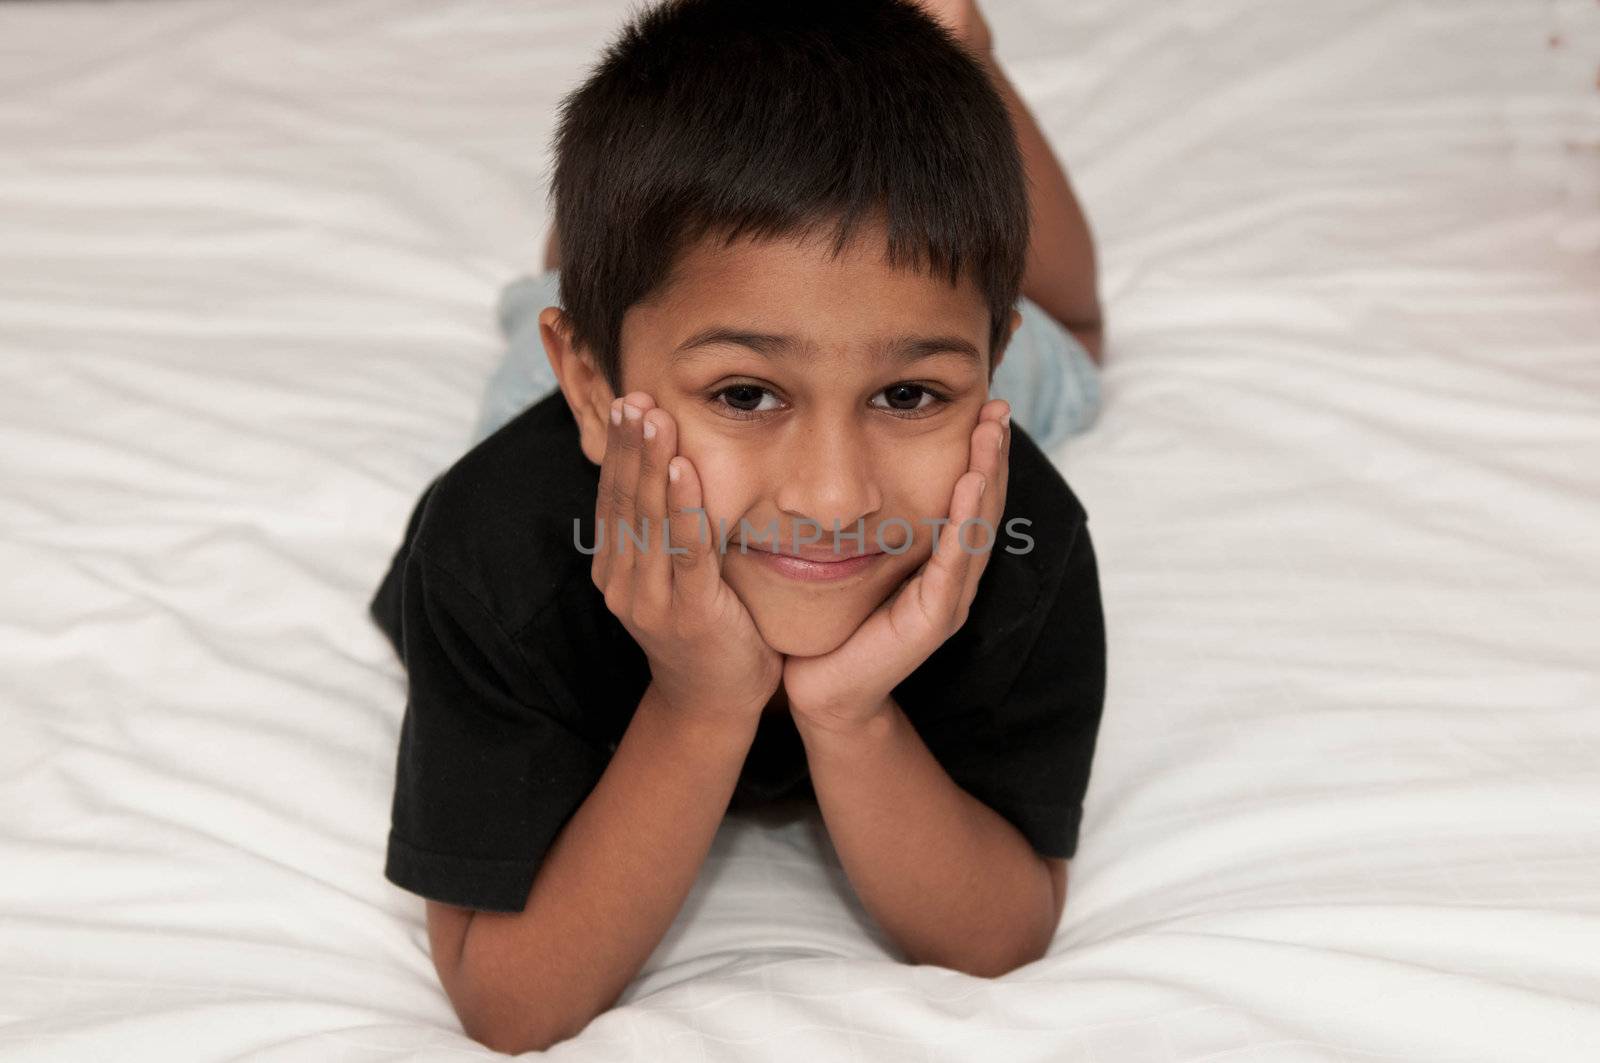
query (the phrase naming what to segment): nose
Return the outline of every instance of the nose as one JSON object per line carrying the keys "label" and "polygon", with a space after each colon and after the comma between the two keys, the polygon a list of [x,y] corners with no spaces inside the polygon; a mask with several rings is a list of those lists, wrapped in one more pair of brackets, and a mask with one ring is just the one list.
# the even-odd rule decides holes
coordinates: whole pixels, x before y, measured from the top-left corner
{"label": "nose", "polygon": [[[822,532],[821,543],[832,543],[832,529],[839,527],[841,534],[856,531],[856,522],[880,509],[882,501],[870,448],[860,428],[845,421],[829,419],[806,425],[782,443],[780,484],[775,503],[788,517],[814,520]],[[869,536],[861,545],[866,549],[874,548]],[[854,544],[841,538],[841,545],[848,548]]]}

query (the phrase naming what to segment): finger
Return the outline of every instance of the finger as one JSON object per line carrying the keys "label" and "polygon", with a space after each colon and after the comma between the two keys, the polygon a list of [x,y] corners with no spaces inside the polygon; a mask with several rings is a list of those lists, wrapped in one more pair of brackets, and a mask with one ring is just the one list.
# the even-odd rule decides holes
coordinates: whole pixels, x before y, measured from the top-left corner
{"label": "finger", "polygon": [[943,526],[924,573],[932,580],[921,590],[931,612],[935,601],[946,603],[953,593],[957,599],[977,580],[971,574],[972,551],[962,545],[971,542],[973,549],[981,549],[987,530],[979,523],[962,528],[963,522],[981,516],[983,497],[996,474],[996,421],[1009,406],[1003,399],[986,402],[980,409],[978,422],[969,437],[969,468],[957,481],[953,489],[948,523]]}
{"label": "finger", "polygon": [[621,452],[620,431],[622,419],[621,397],[613,399],[608,412],[605,449],[602,459],[595,503],[595,543],[597,548],[592,557],[591,576],[596,586],[603,591],[606,586],[614,549],[610,540],[616,535],[616,523],[613,513],[613,486]]}
{"label": "finger", "polygon": [[949,521],[942,526],[936,548],[924,568],[918,585],[921,607],[928,616],[940,618],[953,617],[964,605],[969,571],[975,558],[973,551],[962,544],[967,541],[977,548],[983,544],[984,529],[975,524],[963,529],[962,524],[977,515],[986,485],[983,473],[971,469],[958,479],[953,490]]}
{"label": "finger", "polygon": [[985,495],[986,517],[994,523],[996,535],[1005,510],[1009,481],[1011,442],[1013,433],[1011,424],[1012,414],[1010,404],[1006,403],[997,418],[1000,434],[997,455],[995,461],[995,474],[989,478],[990,489]]}
{"label": "finger", "polygon": [[692,461],[682,454],[670,459],[668,501],[674,597],[675,603],[687,610],[708,608],[715,599],[721,579],[718,534],[705,511],[702,485]]}
{"label": "finger", "polygon": [[1004,508],[1005,494],[1004,489],[1009,481],[1009,462],[1012,433],[1011,421],[1012,411],[1009,403],[1004,403],[996,414],[995,421],[999,429],[994,475],[990,477],[991,484],[1001,490],[986,493],[986,506],[992,509],[997,520]]}
{"label": "finger", "polygon": [[617,602],[631,607],[635,586],[636,540],[642,537],[642,524],[638,511],[638,483],[642,452],[642,417],[649,397],[635,391],[623,397],[623,422],[620,427],[618,460],[611,491],[611,503],[616,524],[609,543],[611,550],[608,590]]}
{"label": "finger", "polygon": [[979,422],[975,426],[970,440],[969,467],[984,473],[988,477],[993,479],[1001,464],[1000,459],[1004,452],[1008,429],[1006,423],[1010,413],[1009,403],[1002,399],[988,401],[980,410]]}
{"label": "finger", "polygon": [[990,555],[998,540],[1003,518],[1009,479],[1010,405],[1004,400],[995,400],[985,404],[980,413],[980,422],[973,432],[970,465],[984,473],[986,486],[975,517],[980,522],[971,526],[966,542],[973,563],[967,569],[965,590],[968,600],[974,595]]}
{"label": "finger", "polygon": [[618,524],[613,565],[632,568],[634,551],[633,540],[626,532],[631,529],[635,537],[640,533],[637,509],[639,472],[642,456],[642,417],[647,407],[647,397],[637,391],[623,396],[622,408],[623,420],[618,433],[618,459],[611,488],[611,505]]}
{"label": "finger", "polygon": [[637,510],[646,539],[645,547],[635,559],[635,600],[652,610],[654,616],[665,616],[672,594],[671,558],[667,553],[668,479],[667,463],[676,453],[676,421],[663,409],[649,409],[641,421],[642,448],[637,485]]}

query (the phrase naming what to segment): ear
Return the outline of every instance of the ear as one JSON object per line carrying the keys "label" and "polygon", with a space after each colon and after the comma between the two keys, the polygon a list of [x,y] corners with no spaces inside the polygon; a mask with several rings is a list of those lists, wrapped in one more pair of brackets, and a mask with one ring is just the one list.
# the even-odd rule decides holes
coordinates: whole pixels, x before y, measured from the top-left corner
{"label": "ear", "polygon": [[991,384],[995,373],[1001,363],[1008,348],[1011,340],[1022,321],[1021,311],[1014,307],[1011,313],[1010,325],[1004,341],[997,350],[993,352],[989,374]]}
{"label": "ear", "polygon": [[541,340],[560,389],[579,428],[581,448],[588,459],[598,466],[603,461],[609,426],[608,422],[610,406],[615,397],[608,383],[587,352],[572,343],[570,326],[558,307],[546,307],[538,316]]}

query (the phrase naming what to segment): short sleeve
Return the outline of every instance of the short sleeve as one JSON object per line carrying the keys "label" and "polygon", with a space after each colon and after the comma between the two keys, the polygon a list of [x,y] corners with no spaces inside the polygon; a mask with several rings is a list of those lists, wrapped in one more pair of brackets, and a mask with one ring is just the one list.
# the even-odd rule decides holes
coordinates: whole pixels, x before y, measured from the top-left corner
{"label": "short sleeve", "polygon": [[1086,522],[1078,525],[1053,597],[1010,686],[996,703],[993,725],[973,735],[951,773],[958,784],[1015,825],[1042,857],[1069,858],[1076,853],[1083,807],[1103,709],[1106,672],[1105,634],[1096,558]]}
{"label": "short sleeve", "polygon": [[400,652],[408,673],[408,694],[400,736],[385,877],[396,885],[427,898],[467,908],[505,912],[523,911],[538,867],[557,834],[598,782],[609,752],[573,730],[550,711],[524,653],[481,602],[450,573],[411,548],[402,560],[398,580]]}

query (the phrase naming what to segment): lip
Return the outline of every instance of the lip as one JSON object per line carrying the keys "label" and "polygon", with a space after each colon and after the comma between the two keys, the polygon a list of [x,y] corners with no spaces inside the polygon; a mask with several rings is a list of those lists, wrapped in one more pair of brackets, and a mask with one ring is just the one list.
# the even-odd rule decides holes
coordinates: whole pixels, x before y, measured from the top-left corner
{"label": "lip", "polygon": [[865,571],[886,555],[881,551],[859,554],[833,561],[821,561],[788,554],[781,554],[747,545],[747,552],[765,566],[782,575],[797,580],[818,582],[840,580]]}

